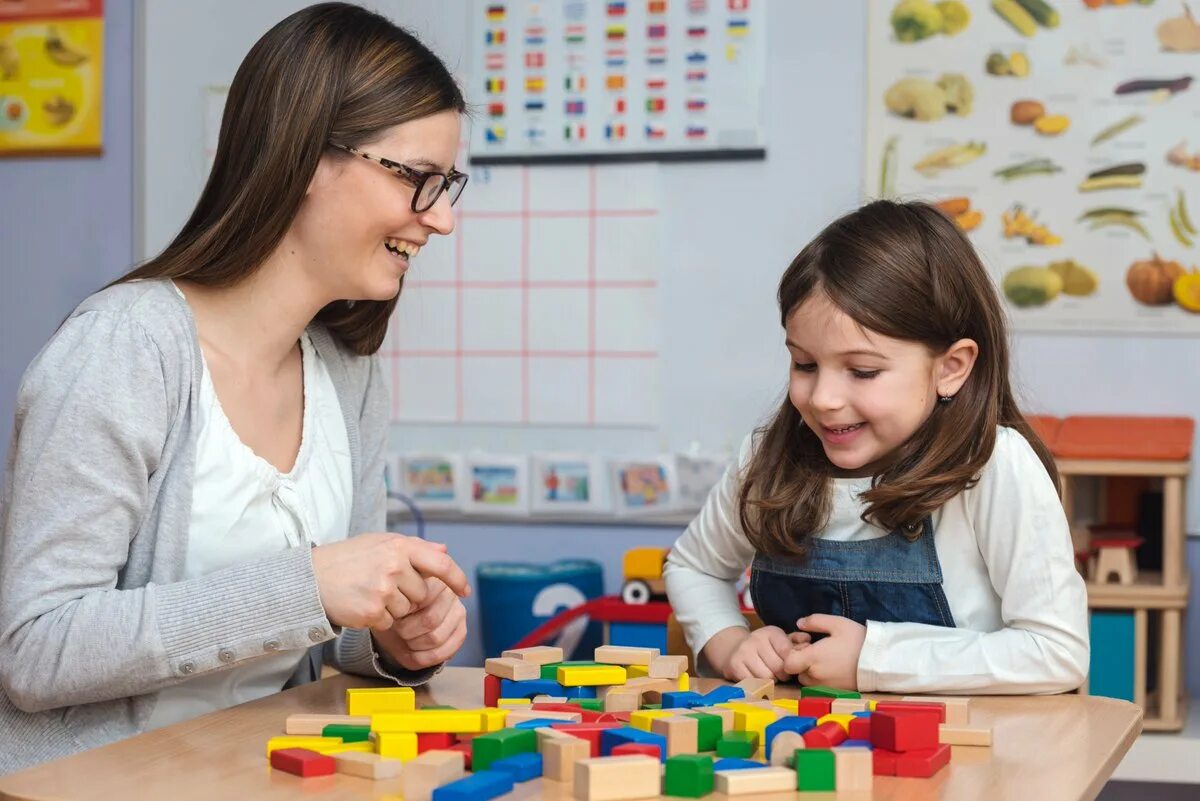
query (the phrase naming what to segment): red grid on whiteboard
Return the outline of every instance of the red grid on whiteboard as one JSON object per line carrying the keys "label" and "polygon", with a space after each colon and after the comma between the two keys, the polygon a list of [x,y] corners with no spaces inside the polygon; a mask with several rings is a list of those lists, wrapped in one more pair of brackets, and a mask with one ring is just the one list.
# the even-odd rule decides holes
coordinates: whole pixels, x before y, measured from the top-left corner
{"label": "red grid on whiteboard", "polygon": [[[468,203],[470,191],[456,210],[456,221],[453,278],[407,279],[408,292],[418,287],[453,290],[454,302],[454,346],[445,348],[407,348],[395,337],[395,320],[381,354],[391,369],[391,418],[415,423],[417,419],[403,415],[403,393],[398,366],[401,361],[414,358],[452,360],[454,365],[454,422],[498,422],[467,419],[465,413],[464,358],[510,359],[520,364],[520,423],[535,423],[530,414],[530,358],[565,359],[587,361],[586,417],[570,424],[597,424],[596,395],[596,360],[657,360],[658,350],[614,350],[597,348],[597,289],[658,289],[658,280],[601,279],[597,272],[597,219],[658,217],[658,209],[602,209],[597,207],[596,167],[587,168],[587,205],[581,209],[531,210],[529,167],[518,168],[520,207],[514,210],[470,210]],[[586,280],[530,279],[529,257],[531,232],[539,219],[587,219],[586,257]],[[556,349],[530,340],[530,293],[545,289],[587,289],[587,347],[583,350]],[[464,347],[464,290],[474,290],[520,290],[520,347],[489,349]],[[511,220],[520,227],[520,279],[490,281],[465,278],[464,263],[471,255],[464,252],[464,228],[479,219]],[[403,296],[396,313],[403,313]]]}

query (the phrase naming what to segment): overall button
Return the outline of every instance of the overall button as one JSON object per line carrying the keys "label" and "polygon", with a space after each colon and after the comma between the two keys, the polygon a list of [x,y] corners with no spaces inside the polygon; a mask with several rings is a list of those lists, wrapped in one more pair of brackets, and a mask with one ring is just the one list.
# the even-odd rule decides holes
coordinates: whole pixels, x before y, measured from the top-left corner
{"label": "overall button", "polygon": [[310,639],[314,642],[321,642],[326,636],[326,632],[318,627],[311,627],[308,632]]}
{"label": "overall button", "polygon": [[179,669],[180,674],[185,675],[191,675],[195,670],[194,662],[188,661],[180,664]]}
{"label": "overall button", "polygon": [[230,649],[226,648],[219,651],[218,658],[222,663],[229,663],[235,660],[235,653]]}
{"label": "overall button", "polygon": [[268,652],[275,651],[279,650],[280,644],[278,640],[273,639],[266,641],[263,645],[263,649]]}

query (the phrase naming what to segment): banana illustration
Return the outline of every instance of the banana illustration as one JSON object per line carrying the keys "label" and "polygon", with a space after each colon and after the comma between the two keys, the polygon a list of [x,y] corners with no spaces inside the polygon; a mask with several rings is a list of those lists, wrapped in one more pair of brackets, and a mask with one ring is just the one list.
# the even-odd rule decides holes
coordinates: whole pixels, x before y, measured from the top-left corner
{"label": "banana illustration", "polygon": [[0,80],[6,81],[13,80],[18,76],[19,70],[19,60],[15,49],[6,41],[0,41]]}
{"label": "banana illustration", "polygon": [[45,42],[45,54],[56,65],[69,68],[78,66],[87,61],[87,54],[78,50],[73,49],[63,41],[54,27],[49,27]]}
{"label": "banana illustration", "polygon": [[49,121],[55,126],[62,127],[71,121],[75,114],[76,108],[71,102],[61,95],[57,95],[50,100],[43,103],[43,109]]}

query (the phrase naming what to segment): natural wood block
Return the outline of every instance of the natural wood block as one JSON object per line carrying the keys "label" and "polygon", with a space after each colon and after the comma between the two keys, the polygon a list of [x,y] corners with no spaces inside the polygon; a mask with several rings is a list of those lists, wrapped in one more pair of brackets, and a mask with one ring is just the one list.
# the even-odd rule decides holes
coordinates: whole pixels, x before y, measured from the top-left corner
{"label": "natural wood block", "polygon": [[690,709],[689,712],[694,713],[701,713],[715,715],[722,719],[722,732],[724,733],[734,729],[735,719],[734,711],[727,707],[700,707]]}
{"label": "natural wood block", "polygon": [[775,685],[774,681],[767,679],[748,678],[738,682],[735,686],[743,690],[747,701],[752,701],[756,699],[761,699],[770,700],[774,698],[774,693]]}
{"label": "natural wood block", "polygon": [[834,749],[836,790],[840,793],[847,791],[870,791],[873,787],[873,759],[871,749],[853,747]]}
{"label": "natural wood block", "polygon": [[547,726],[535,729],[538,739],[537,749],[539,753],[543,753],[546,742],[551,739],[568,737],[574,739],[579,739],[561,730]]}
{"label": "natural wood block", "polygon": [[321,736],[325,726],[330,725],[370,726],[370,716],[329,715],[313,714],[292,714],[287,717],[285,724],[285,734],[293,735]]}
{"label": "natural wood block", "polygon": [[831,706],[831,714],[838,715],[852,714],[858,712],[868,711],[868,702],[863,699],[835,699]]}
{"label": "natural wood block", "polygon": [[404,801],[431,801],[433,791],[439,787],[462,778],[465,774],[465,755],[459,751],[438,750],[429,751],[405,763],[402,774],[402,793]]}
{"label": "natural wood block", "polygon": [[640,708],[641,702],[641,693],[634,691],[611,691],[604,696],[604,712],[631,712],[636,711]]}
{"label": "natural wood block", "polygon": [[581,759],[575,763],[575,775],[574,792],[576,798],[582,801],[622,801],[626,799],[656,798],[660,793],[661,760],[648,756],[630,755],[626,756]]}
{"label": "natural wood block", "polygon": [[786,731],[778,734],[772,739],[770,749],[770,765],[780,767],[792,767],[795,750],[807,747],[802,735],[794,731]]}
{"label": "natural wood block", "polygon": [[651,724],[651,732],[665,737],[667,741],[667,757],[685,754],[696,754],[698,750],[698,736],[699,724],[696,719],[684,716],[654,719]]}
{"label": "natural wood block", "polygon": [[485,661],[485,670],[488,674],[515,681],[522,681],[539,679],[541,674],[540,666],[532,662],[510,657],[490,658]]}
{"label": "natural wood block", "polygon": [[939,728],[939,743],[949,745],[976,746],[992,746],[992,728],[956,726],[948,724],[942,724]]}
{"label": "natural wood block", "polygon": [[796,790],[796,775],[793,770],[782,767],[765,767],[723,771],[715,773],[715,790],[729,796],[737,796],[758,793],[792,791]]}
{"label": "natural wood block", "polygon": [[687,671],[688,665],[688,657],[680,655],[657,656],[649,663],[649,678],[656,679],[679,679],[680,675]]}
{"label": "natural wood block", "polygon": [[538,741],[543,757],[543,778],[561,782],[573,782],[575,775],[575,765],[578,761],[591,758],[590,741],[564,733],[560,737],[548,736]]}
{"label": "natural wood block", "polygon": [[964,726],[969,724],[969,717],[970,699],[966,697],[918,696],[905,696],[900,699],[904,702],[909,702],[944,705],[946,713],[944,723],[953,726]]}
{"label": "natural wood block", "polygon": [[555,663],[564,661],[564,653],[562,648],[549,646],[537,646],[529,648],[504,650],[501,658],[512,658],[534,663],[540,665]]}
{"label": "natural wood block", "polygon": [[337,772],[375,780],[394,778],[400,775],[404,764],[400,760],[386,759],[375,753],[343,752],[332,755],[336,764]]}
{"label": "natural wood block", "polygon": [[532,699],[532,703],[564,703],[569,700],[564,696],[537,695]]}
{"label": "natural wood block", "polygon": [[607,645],[596,648],[594,658],[597,663],[620,665],[625,666],[634,665],[649,666],[654,658],[659,656],[659,649],[653,648],[618,646]]}

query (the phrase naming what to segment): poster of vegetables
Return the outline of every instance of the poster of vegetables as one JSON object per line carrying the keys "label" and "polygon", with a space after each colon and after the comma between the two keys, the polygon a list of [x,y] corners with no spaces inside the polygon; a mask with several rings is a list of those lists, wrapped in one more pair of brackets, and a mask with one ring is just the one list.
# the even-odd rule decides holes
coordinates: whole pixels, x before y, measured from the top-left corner
{"label": "poster of vegetables", "polygon": [[967,233],[1000,287],[1015,329],[1029,331],[1125,332],[1200,335],[1200,0],[869,0],[866,196],[922,199],[938,204]]}
{"label": "poster of vegetables", "polygon": [[0,0],[0,156],[86,154],[100,154],[102,142],[103,0]]}

